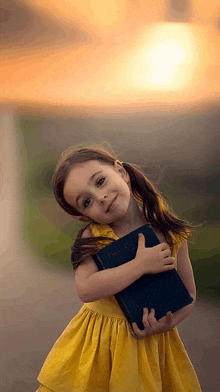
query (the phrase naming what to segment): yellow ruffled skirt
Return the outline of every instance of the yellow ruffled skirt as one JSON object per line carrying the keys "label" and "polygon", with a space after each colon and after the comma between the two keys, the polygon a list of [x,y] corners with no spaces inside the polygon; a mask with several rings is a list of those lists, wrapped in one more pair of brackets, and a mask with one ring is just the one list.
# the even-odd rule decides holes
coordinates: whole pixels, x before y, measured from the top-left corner
{"label": "yellow ruffled skirt", "polygon": [[130,326],[113,296],[92,303],[84,304],[79,312],[71,321],[53,347],[47,358],[37,380],[42,384],[37,392],[170,392],[197,392],[201,391],[195,372],[177,331],[176,327],[165,333],[153,335],[142,339],[135,339],[130,332]]}

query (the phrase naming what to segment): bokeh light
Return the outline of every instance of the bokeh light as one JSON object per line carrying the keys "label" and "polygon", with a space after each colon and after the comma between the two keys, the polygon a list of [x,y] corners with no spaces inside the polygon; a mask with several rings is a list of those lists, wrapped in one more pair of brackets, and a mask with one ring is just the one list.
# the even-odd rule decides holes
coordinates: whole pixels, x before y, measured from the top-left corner
{"label": "bokeh light", "polygon": [[[3,38],[8,37],[2,46],[0,71],[1,103],[14,106],[19,110],[28,107],[62,112],[83,113],[88,110],[106,111],[111,106],[114,111],[123,110],[145,110],[153,105],[180,106],[209,102],[218,102],[220,98],[220,39],[218,27],[218,5],[216,1],[209,1],[209,11],[204,2],[192,1],[187,16],[187,24],[182,20],[167,22],[168,4],[165,0],[156,0],[149,10],[149,2],[141,0],[136,4],[126,0],[107,2],[91,1],[85,0],[81,2],[46,0],[22,0],[18,3],[29,9],[31,24],[25,23],[21,12],[17,17],[19,29],[18,38],[6,29],[12,25],[5,19],[3,25]],[[56,31],[57,42],[49,31]],[[29,35],[34,45],[26,41]],[[46,29],[49,23],[50,29]]]}
{"label": "bokeh light", "polygon": [[173,39],[167,39],[159,45],[152,49],[147,57],[147,61],[150,65],[149,66],[149,71],[146,78],[148,81],[154,84],[159,84],[166,85],[171,83],[175,78],[177,71],[177,66],[184,62],[186,56],[186,52],[181,44],[177,40]]}

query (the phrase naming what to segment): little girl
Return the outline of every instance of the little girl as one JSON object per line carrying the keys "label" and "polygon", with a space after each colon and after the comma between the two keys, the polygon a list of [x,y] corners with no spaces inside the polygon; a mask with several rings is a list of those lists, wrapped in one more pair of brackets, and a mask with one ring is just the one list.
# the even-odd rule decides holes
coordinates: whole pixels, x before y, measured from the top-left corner
{"label": "little girl", "polygon": [[[187,239],[192,227],[185,221],[178,219],[170,209],[159,192],[144,175],[141,171],[129,164],[120,162],[116,157],[103,149],[89,146],[68,150],[62,155],[54,176],[54,191],[56,199],[62,208],[76,219],[89,223],[79,233],[73,246],[71,258],[75,273],[76,291],[79,297],[84,303],[78,314],[73,318],[53,347],[45,361],[38,378],[41,385],[37,392],[194,392],[201,391],[197,377],[178,333],[176,326],[192,312],[196,296],[195,284],[187,246]],[[174,313],[168,312],[165,317],[156,321],[154,309],[143,309],[144,330],[140,330],[136,324],[132,323],[132,330],[116,300],[114,295],[128,286],[145,274],[157,274],[177,267],[178,272],[194,301],[189,305]],[[138,238],[138,248],[134,259],[118,267],[99,271],[92,256],[101,248],[147,223],[151,223],[162,243],[151,248],[146,248],[143,234]]]}

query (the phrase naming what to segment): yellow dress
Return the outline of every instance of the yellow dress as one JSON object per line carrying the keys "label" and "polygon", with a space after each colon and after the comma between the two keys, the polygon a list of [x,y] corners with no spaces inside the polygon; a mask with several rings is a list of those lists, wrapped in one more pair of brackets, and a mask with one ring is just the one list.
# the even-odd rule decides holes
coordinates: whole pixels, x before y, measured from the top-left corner
{"label": "yellow dress", "polygon": [[[202,392],[193,367],[181,340],[176,327],[166,333],[156,334],[140,339],[134,338],[130,332],[130,327],[114,296],[89,303],[85,303],[77,314],[70,322],[51,350],[37,379],[42,384],[36,392],[151,392]],[[118,239],[109,225],[102,224],[91,224],[91,228],[93,236],[101,235]],[[177,255],[180,244],[175,247],[173,256]]]}

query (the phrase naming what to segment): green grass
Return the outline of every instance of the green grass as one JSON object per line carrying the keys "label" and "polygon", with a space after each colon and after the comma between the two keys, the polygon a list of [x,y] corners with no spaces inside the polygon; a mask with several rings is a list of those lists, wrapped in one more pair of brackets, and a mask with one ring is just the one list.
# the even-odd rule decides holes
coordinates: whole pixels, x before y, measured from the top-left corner
{"label": "green grass", "polygon": [[[201,296],[217,299],[220,299],[220,287],[219,283],[220,269],[220,261],[217,255],[212,256],[208,254],[204,258],[204,253],[194,250],[190,255],[193,267],[198,294]],[[194,262],[194,257],[198,257],[200,258]]]}
{"label": "green grass", "polygon": [[220,299],[220,256],[219,258],[220,250],[220,245],[219,241],[220,235],[220,225],[208,225],[207,223],[198,229],[195,237],[195,241],[189,244],[189,249],[190,257],[193,267],[196,283],[198,294],[201,296],[213,298]]}
{"label": "green grass", "polygon": [[72,270],[70,259],[71,252],[70,250],[74,240],[78,232],[82,226],[78,222],[66,225],[67,226],[62,227],[62,230],[58,228],[52,223],[39,211],[39,207],[33,203],[33,200],[29,199],[26,203],[26,211],[24,223],[24,233],[25,237],[28,241],[33,252],[39,257],[41,261],[54,268],[59,268],[67,270]]}
{"label": "green grass", "polygon": [[[214,174],[207,173],[207,179],[205,175],[195,176],[179,176],[175,178],[169,179],[163,187],[163,191],[166,198],[170,201],[173,208],[177,215],[195,225],[202,225],[194,230],[189,245],[189,253],[193,268],[198,294],[207,298],[220,299],[220,240],[220,206],[219,189]],[[207,189],[213,192],[208,194]],[[202,193],[200,188],[204,188]]]}
{"label": "green grass", "polygon": [[70,259],[70,249],[77,234],[82,226],[78,222],[65,224],[65,220],[56,224],[42,213],[42,205],[50,199],[55,212],[60,209],[53,196],[52,178],[57,159],[53,151],[48,151],[41,141],[39,129],[44,119],[20,117],[18,128],[20,128],[20,147],[23,160],[22,164],[23,168],[24,187],[23,196],[25,203],[25,210],[23,224],[23,232],[24,240],[29,246],[34,254],[36,254],[38,262],[43,263],[51,268],[66,270],[72,270]]}

